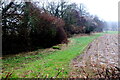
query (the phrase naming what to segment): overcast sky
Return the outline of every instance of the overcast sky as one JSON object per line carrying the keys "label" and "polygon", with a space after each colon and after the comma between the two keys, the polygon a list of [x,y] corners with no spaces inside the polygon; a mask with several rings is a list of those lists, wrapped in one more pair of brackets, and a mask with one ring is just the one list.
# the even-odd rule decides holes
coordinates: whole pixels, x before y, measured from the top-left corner
{"label": "overcast sky", "polygon": [[118,3],[120,0],[69,0],[72,2],[81,3],[85,4],[88,10],[91,14],[94,14],[107,21],[118,21]]}
{"label": "overcast sky", "polygon": [[[118,3],[120,0],[64,0],[70,2],[74,2],[78,4],[81,3],[82,3],[87,7],[88,11],[89,13],[90,11],[90,14],[96,15],[102,19],[106,21],[118,21]],[[48,2],[55,1],[59,1],[57,0],[32,0],[35,1],[41,1],[39,2],[44,1],[42,2],[46,1],[50,1]]]}
{"label": "overcast sky", "polygon": [[[102,19],[106,21],[118,21],[118,3],[120,0],[64,0],[70,2],[74,2],[78,4],[81,3],[82,3],[87,7],[88,11],[89,12],[94,15],[96,15]],[[49,1],[58,1],[56,0],[46,0]]]}

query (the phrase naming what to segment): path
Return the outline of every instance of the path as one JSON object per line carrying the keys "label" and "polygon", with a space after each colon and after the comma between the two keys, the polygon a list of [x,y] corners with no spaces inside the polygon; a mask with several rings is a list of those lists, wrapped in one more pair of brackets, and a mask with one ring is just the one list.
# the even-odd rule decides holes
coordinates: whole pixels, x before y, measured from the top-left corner
{"label": "path", "polygon": [[116,34],[106,34],[102,36],[92,42],[88,47],[84,54],[82,54],[78,57],[72,61],[71,65],[72,67],[72,71],[71,69],[70,75],[71,77],[86,78],[86,77],[93,78],[98,77],[96,78],[101,77],[105,77],[105,76],[117,73],[117,77],[119,75],[120,77],[120,70],[118,73],[119,68],[118,67],[118,58],[119,60],[118,55],[118,35]]}

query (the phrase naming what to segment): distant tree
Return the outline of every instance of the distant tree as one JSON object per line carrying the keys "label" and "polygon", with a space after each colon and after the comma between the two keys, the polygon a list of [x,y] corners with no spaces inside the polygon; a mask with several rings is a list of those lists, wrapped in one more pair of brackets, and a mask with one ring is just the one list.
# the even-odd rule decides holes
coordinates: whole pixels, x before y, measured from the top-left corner
{"label": "distant tree", "polygon": [[104,26],[104,22],[101,20],[96,16],[95,16],[93,20],[97,23],[97,26],[96,31],[101,32],[103,31]]}
{"label": "distant tree", "polygon": [[78,8],[79,12],[79,15],[82,16],[86,16],[88,13],[84,4],[80,3],[82,4],[79,4]]}

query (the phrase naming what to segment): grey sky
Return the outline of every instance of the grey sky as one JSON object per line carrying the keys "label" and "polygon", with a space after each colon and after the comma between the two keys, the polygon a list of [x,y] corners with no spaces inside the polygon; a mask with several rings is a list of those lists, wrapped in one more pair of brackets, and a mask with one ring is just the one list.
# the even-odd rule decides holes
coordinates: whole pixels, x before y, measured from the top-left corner
{"label": "grey sky", "polygon": [[[81,3],[85,4],[86,8],[87,6],[88,12],[89,12],[94,15],[96,15],[102,19],[106,21],[118,21],[118,3],[120,0],[64,0],[70,2],[74,2],[78,4]],[[41,1],[39,2],[43,1],[41,2],[50,1],[48,2],[55,1],[59,1],[57,0],[32,0],[35,1]],[[30,0],[25,0],[28,1]]]}
{"label": "grey sky", "polygon": [[90,13],[93,14],[97,15],[101,18],[107,21],[118,21],[118,4],[119,0],[69,0],[72,2],[80,3],[84,3],[87,7]]}
{"label": "grey sky", "polygon": [[[118,3],[120,0],[66,0],[64,1],[74,2],[78,4],[81,3],[85,4],[85,5],[90,13],[94,15],[96,15],[102,19],[106,21],[118,21]],[[57,0],[46,0],[49,1],[59,1]]]}

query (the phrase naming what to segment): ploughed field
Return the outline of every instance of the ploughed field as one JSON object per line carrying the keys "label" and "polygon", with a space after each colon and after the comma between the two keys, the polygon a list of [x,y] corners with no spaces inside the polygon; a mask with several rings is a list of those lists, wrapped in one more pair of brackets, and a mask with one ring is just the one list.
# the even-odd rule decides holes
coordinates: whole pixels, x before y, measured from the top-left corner
{"label": "ploughed field", "polygon": [[71,77],[88,78],[113,78],[120,77],[120,73],[119,60],[118,53],[119,55],[118,48],[118,34],[104,34],[104,35],[96,39],[90,44],[89,45],[87,49],[84,53],[84,54],[81,55],[74,59],[71,64],[72,68],[72,70],[70,74]]}

